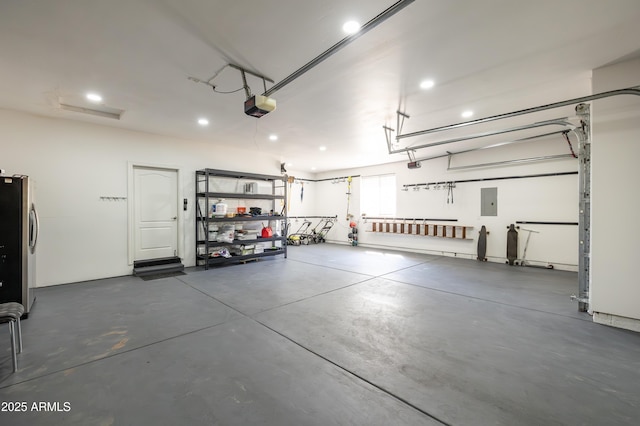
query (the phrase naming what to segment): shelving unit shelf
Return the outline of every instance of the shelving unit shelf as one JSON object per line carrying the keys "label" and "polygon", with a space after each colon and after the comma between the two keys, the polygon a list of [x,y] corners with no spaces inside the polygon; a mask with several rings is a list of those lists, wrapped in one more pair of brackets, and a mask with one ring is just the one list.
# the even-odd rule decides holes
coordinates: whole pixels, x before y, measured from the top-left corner
{"label": "shelving unit shelf", "polygon": [[[286,230],[286,222],[287,176],[266,175],[211,169],[196,170],[196,264],[207,269],[212,266],[256,260],[264,257],[280,255],[287,257]],[[234,208],[227,210],[228,214],[222,217],[212,215],[212,206],[220,201],[241,203],[249,212],[245,202],[260,203],[262,212],[268,211],[269,214],[228,216],[236,213]],[[238,239],[234,237],[232,241],[217,241],[217,228],[226,225],[234,225],[234,227],[247,226],[257,233],[257,238]],[[260,229],[266,224],[272,228],[274,233],[272,237],[260,237]],[[231,257],[215,256],[223,247],[235,251]],[[213,241],[210,235],[215,235]],[[247,191],[247,184],[251,190]]]}

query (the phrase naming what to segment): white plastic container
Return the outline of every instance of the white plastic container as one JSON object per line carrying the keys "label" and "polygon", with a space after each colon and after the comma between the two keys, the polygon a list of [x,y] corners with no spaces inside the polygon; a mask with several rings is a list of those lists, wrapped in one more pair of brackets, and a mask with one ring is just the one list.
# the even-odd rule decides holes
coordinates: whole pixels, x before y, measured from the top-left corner
{"label": "white plastic container", "polygon": [[215,209],[214,216],[217,217],[224,217],[227,213],[228,205],[222,201],[224,201],[225,200],[220,200],[219,202],[215,204]]}

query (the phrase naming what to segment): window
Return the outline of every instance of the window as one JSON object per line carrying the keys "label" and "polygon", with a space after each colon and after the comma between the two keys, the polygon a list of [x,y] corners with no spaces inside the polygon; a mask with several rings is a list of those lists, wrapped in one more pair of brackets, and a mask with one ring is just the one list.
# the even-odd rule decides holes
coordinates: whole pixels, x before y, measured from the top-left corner
{"label": "window", "polygon": [[361,177],[361,213],[371,217],[386,216],[393,217],[396,213],[396,176],[392,174],[387,175],[369,176]]}

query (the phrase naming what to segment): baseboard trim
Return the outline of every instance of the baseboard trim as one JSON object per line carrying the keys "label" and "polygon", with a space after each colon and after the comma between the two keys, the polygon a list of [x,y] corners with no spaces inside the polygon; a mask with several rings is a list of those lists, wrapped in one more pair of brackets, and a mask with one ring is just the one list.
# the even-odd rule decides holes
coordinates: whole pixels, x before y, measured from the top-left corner
{"label": "baseboard trim", "polygon": [[597,323],[614,327],[621,328],[629,330],[636,332],[640,332],[640,320],[617,315],[599,312],[594,311],[593,316],[593,321]]}

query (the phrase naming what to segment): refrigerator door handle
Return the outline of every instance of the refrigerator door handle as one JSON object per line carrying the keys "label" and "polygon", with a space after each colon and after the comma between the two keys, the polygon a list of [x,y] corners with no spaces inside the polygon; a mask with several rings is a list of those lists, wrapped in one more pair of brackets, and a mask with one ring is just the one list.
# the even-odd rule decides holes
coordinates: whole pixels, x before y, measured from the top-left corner
{"label": "refrigerator door handle", "polygon": [[29,222],[30,220],[29,228],[30,226],[29,233],[29,248],[32,254],[36,252],[35,251],[39,234],[39,219],[36,208],[35,209],[35,204],[32,203],[29,216]]}

